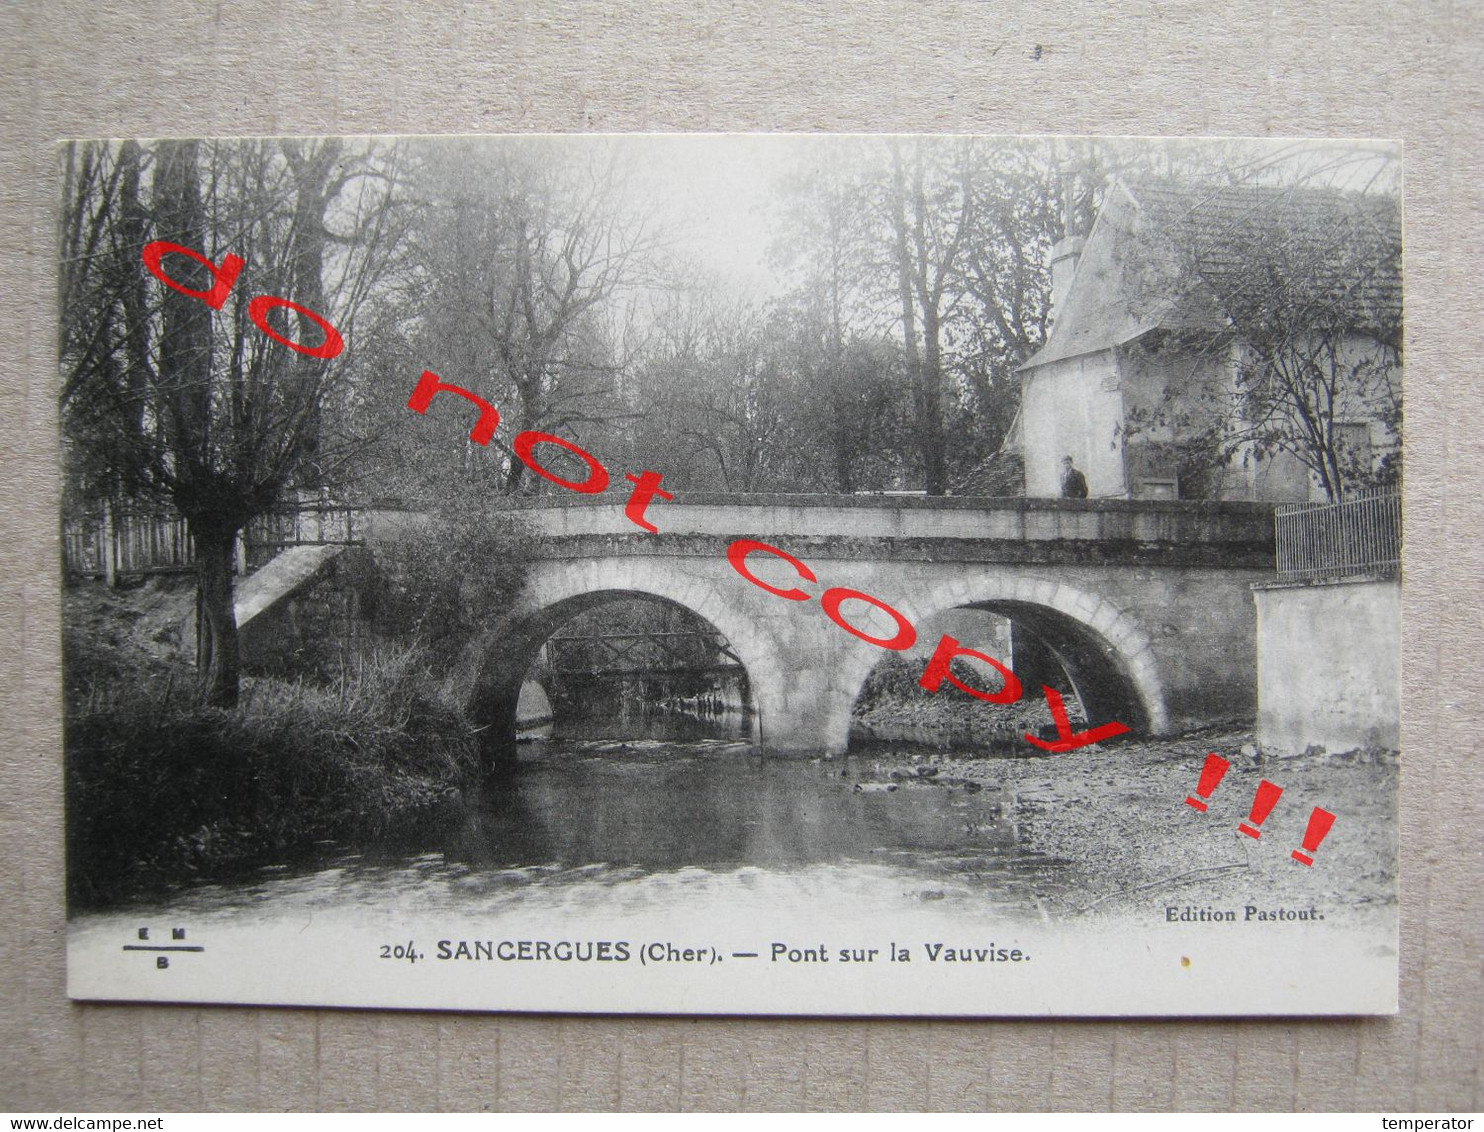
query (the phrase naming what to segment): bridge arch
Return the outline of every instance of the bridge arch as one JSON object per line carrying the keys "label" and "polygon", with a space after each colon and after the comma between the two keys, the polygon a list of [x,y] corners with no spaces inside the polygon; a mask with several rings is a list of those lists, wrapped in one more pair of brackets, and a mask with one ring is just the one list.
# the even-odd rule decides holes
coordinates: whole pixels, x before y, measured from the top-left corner
{"label": "bridge arch", "polygon": [[757,718],[770,708],[783,667],[774,640],[738,608],[722,598],[713,582],[674,569],[674,564],[658,558],[637,557],[605,560],[553,560],[536,565],[509,613],[479,638],[474,647],[476,670],[468,711],[479,727],[481,749],[486,766],[497,766],[514,758],[515,714],[520,686],[545,641],[573,616],[616,599],[648,598],[673,604],[710,623],[727,641],[745,671],[754,710],[753,739],[757,740]]}
{"label": "bridge arch", "polygon": [[[1066,668],[1091,722],[1100,723],[1116,719],[1143,733],[1162,734],[1171,729],[1164,684],[1150,637],[1131,614],[1109,599],[1057,580],[987,571],[930,584],[908,597],[895,598],[893,605],[920,629],[935,615],[961,608],[981,609],[1008,617],[1046,643]],[[851,705],[874,668],[885,654],[876,649],[854,651],[847,659],[841,682],[852,689]],[[1037,698],[1039,687],[1025,687],[1025,698]],[[961,694],[951,690],[939,694]]]}

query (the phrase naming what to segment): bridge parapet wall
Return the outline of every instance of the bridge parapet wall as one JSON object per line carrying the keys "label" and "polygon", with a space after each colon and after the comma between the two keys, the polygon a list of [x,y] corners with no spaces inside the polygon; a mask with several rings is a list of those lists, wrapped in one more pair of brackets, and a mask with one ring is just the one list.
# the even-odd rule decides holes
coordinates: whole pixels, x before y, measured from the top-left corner
{"label": "bridge parapet wall", "polygon": [[[1130,542],[1257,547],[1273,553],[1273,506],[1260,503],[1173,502],[1169,501],[998,499],[805,495],[721,495],[694,493],[652,506],[649,516],[664,534],[746,537],[829,536],[895,539],[918,538],[1026,541]],[[534,530],[552,536],[633,534],[637,528],[625,516],[622,495],[502,501],[499,511],[523,513]]]}

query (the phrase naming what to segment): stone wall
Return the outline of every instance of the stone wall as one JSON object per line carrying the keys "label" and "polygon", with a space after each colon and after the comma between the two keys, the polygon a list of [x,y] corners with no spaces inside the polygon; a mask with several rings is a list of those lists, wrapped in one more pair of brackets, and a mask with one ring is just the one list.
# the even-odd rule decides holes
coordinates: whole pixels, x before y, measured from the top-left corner
{"label": "stone wall", "polygon": [[1320,584],[1294,585],[1265,584],[1252,589],[1257,608],[1259,696],[1258,742],[1266,748],[1286,752],[1299,751],[1314,743],[1336,752],[1363,747],[1399,748],[1401,611],[1399,581],[1392,579],[1359,579]]}
{"label": "stone wall", "polygon": [[336,550],[310,576],[265,597],[261,608],[245,619],[240,599],[238,613],[243,667],[245,672],[294,678],[302,676],[333,677],[364,654],[370,643],[368,616],[362,602],[373,566],[370,557],[363,549],[353,548],[302,548]]}
{"label": "stone wall", "polygon": [[[1060,543],[1047,551],[1059,562],[1078,559],[1077,543],[1098,561],[1125,554],[1133,544],[1157,544],[1190,558],[1205,549],[1221,562],[1252,557],[1270,562],[1273,548],[1272,506],[1249,502],[1089,500],[811,495],[748,495],[685,492],[682,501],[654,503],[647,514],[664,536],[707,535],[772,539],[787,537],[882,539],[962,539],[977,542]],[[626,490],[591,496],[558,495],[525,499],[505,499],[489,515],[520,515],[531,532],[544,537],[635,535],[638,529],[625,515]],[[358,515],[358,529],[371,547],[413,533],[428,520],[417,512],[370,509]],[[890,547],[876,547],[889,557]]]}

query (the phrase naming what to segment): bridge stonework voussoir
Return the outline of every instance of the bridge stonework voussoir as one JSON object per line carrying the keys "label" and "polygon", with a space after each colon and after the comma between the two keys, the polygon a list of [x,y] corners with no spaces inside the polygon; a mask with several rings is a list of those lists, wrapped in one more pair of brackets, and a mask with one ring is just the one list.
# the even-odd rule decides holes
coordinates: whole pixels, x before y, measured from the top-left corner
{"label": "bridge stonework voussoir", "polygon": [[1033,578],[1015,576],[1008,583],[1007,596],[1012,600],[1032,602],[1037,600],[1036,594],[1038,586],[1050,584],[1040,582]]}
{"label": "bridge stonework voussoir", "polygon": [[1078,594],[1072,601],[1071,606],[1065,611],[1085,622],[1090,622],[1100,603],[1100,599],[1093,595],[1084,592]]}
{"label": "bridge stonework voussoir", "polygon": [[1142,677],[1153,678],[1157,673],[1158,663],[1152,647],[1148,647],[1126,658],[1126,662],[1131,673],[1136,677]]}
{"label": "bridge stonework voussoir", "polygon": [[1054,606],[1054,596],[1058,588],[1057,583],[1047,580],[1038,580],[1031,589],[1030,600],[1036,604]]}
{"label": "bridge stonework voussoir", "polygon": [[982,587],[976,586],[974,579],[960,577],[955,579],[948,585],[947,594],[953,606],[957,606],[970,602],[975,594]]}
{"label": "bridge stonework voussoir", "polygon": [[1119,644],[1119,649],[1124,657],[1131,658],[1150,650],[1152,646],[1149,636],[1141,629],[1134,627],[1122,639]]}
{"label": "bridge stonework voussoir", "polygon": [[709,604],[714,595],[715,589],[714,585],[708,585],[693,577],[688,577],[683,580],[671,599],[695,612],[701,612],[701,607]]}
{"label": "bridge stonework voussoir", "polygon": [[1061,612],[1075,617],[1074,606],[1080,596],[1084,596],[1076,589],[1064,584],[1057,584],[1046,604],[1047,604]]}
{"label": "bridge stonework voussoir", "polygon": [[1100,599],[1088,620],[1090,627],[1100,634],[1106,637],[1123,616],[1122,612],[1115,606],[1104,599]]}
{"label": "bridge stonework voussoir", "polygon": [[[726,625],[730,628],[739,621],[734,608],[728,605],[713,589],[700,596],[699,600],[690,606],[693,611],[720,630]],[[745,635],[749,641],[756,639],[759,634],[749,621],[745,630],[740,625],[725,635]],[[734,646],[739,647],[745,642],[733,641]]]}
{"label": "bridge stonework voussoir", "polygon": [[632,585],[633,566],[628,562],[621,563],[611,573],[602,569],[599,563],[592,561],[580,561],[571,564],[568,571],[569,579],[569,589],[574,593],[590,592],[613,587],[623,588]]}

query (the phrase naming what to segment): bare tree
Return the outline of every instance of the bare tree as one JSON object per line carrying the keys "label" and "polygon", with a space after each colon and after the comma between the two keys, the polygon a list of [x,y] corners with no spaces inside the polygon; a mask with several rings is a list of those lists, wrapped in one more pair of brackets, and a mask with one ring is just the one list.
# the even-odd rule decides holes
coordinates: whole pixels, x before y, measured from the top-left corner
{"label": "bare tree", "polygon": [[[1016,367],[1044,340],[1049,282],[1044,259],[1056,217],[1054,168],[1044,144],[975,138],[913,139],[845,143],[783,184],[791,215],[784,260],[799,280],[789,299],[798,320],[820,324],[828,363],[816,373],[816,384],[839,405],[838,423],[845,424],[863,404],[846,372],[847,342],[875,337],[893,347],[901,361],[884,369],[905,393],[910,408],[908,432],[923,486],[930,495],[947,492],[950,467],[969,467],[1000,447],[1019,401]],[[837,484],[852,483],[846,450],[837,444]],[[847,428],[836,432],[844,444],[859,430]]]}
{"label": "bare tree", "polygon": [[[1399,447],[1374,468],[1367,445],[1357,452],[1350,430],[1376,421],[1395,443],[1401,435],[1401,219],[1397,198],[1385,192],[1362,192],[1306,183],[1272,184],[1259,180],[1231,186],[1148,184],[1134,186],[1143,209],[1139,231],[1123,241],[1145,255],[1139,303],[1181,328],[1181,337],[1193,346],[1191,371],[1214,376],[1173,387],[1148,420],[1133,420],[1133,428],[1176,424],[1186,469],[1218,468],[1238,459],[1261,459],[1285,452],[1306,468],[1327,498],[1338,501],[1348,488],[1400,477]],[[1201,358],[1231,359],[1234,364],[1201,367]]]}
{"label": "bare tree", "polygon": [[973,141],[956,140],[946,154],[921,139],[914,139],[906,150],[900,141],[888,142],[892,170],[885,205],[892,232],[893,255],[908,380],[912,390],[914,428],[927,495],[945,495],[948,485],[943,409],[944,386],[943,339],[945,326],[953,318],[960,295],[958,283],[975,222],[974,199],[970,186]]}
{"label": "bare tree", "polygon": [[1014,140],[981,142],[974,162],[969,190],[975,196],[975,231],[966,248],[963,285],[970,298],[961,327],[956,329],[958,370],[970,389],[978,439],[990,453],[1001,449],[1020,405],[1019,367],[1046,341],[1050,311],[1050,245],[1059,233],[1057,165],[1047,155],[1045,143]]}
{"label": "bare tree", "polygon": [[777,313],[702,287],[674,296],[663,310],[650,345],[634,366],[630,393],[637,409],[629,432],[635,446],[633,455],[646,466],[664,465],[667,477],[678,487],[745,492],[795,489],[796,462],[793,448],[795,413],[802,397],[809,395],[800,370],[789,362],[787,333]]}
{"label": "bare tree", "polygon": [[787,353],[784,364],[802,383],[792,407],[790,438],[795,475],[813,487],[849,493],[859,489],[896,486],[897,457],[913,426],[896,405],[903,382],[902,354],[886,331],[894,319],[883,316],[878,270],[886,263],[878,214],[879,189],[863,156],[871,151],[856,141],[825,140],[780,181],[784,205],[780,230],[771,257],[793,283],[772,314],[778,333],[772,341]]}
{"label": "bare tree", "polygon": [[[424,209],[417,236],[419,335],[423,357],[431,367],[482,392],[508,413],[513,433],[528,430],[559,432],[610,421],[621,409],[616,381],[623,362],[610,321],[623,288],[639,280],[656,240],[645,217],[625,202],[624,170],[613,147],[589,148],[578,154],[545,140],[489,146],[442,146],[426,152],[421,187]],[[501,473],[505,490],[519,490],[527,472],[522,461],[507,458]]]}
{"label": "bare tree", "polygon": [[339,434],[337,412],[353,355],[342,351],[395,242],[390,218],[396,175],[395,158],[368,148],[353,152],[333,141],[176,141],[71,147],[66,154],[62,287],[62,409],[71,477],[78,495],[166,504],[186,520],[195,545],[204,636],[200,657],[208,701],[223,707],[237,703],[240,660],[232,596],[235,537],[252,518],[274,507],[289,490],[330,481],[354,451],[352,439]]}

